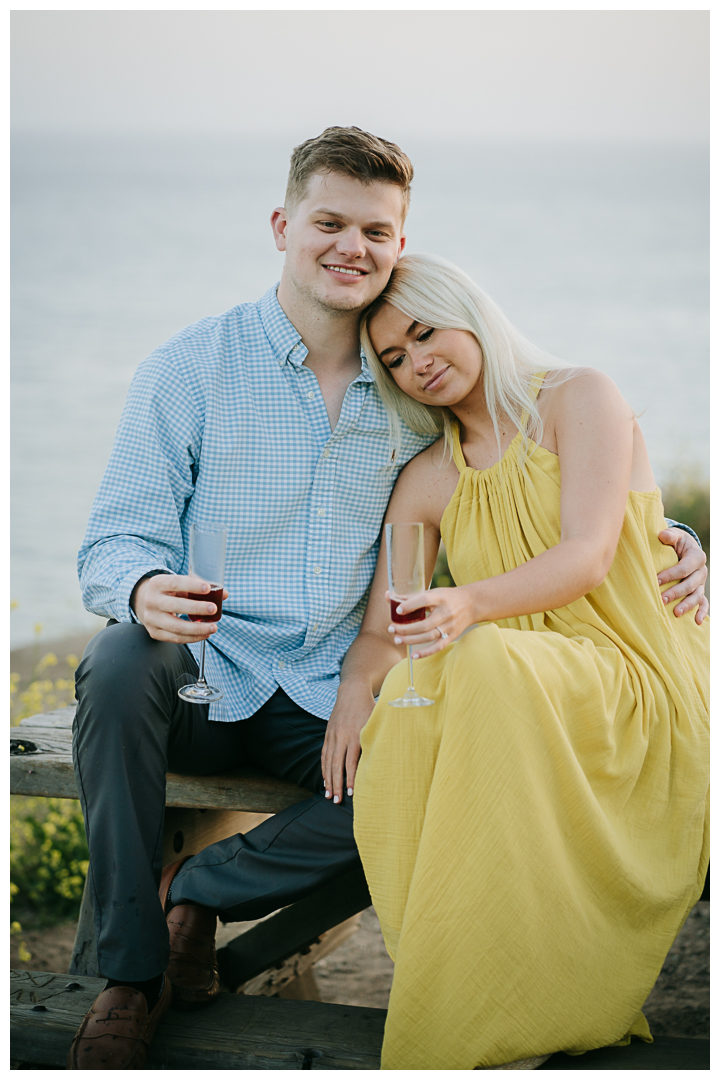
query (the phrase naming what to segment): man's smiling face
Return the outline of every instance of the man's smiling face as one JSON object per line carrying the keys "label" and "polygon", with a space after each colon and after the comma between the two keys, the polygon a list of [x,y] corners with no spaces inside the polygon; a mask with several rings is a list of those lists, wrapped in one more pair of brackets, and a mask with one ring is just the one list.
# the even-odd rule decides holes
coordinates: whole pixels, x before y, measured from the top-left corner
{"label": "man's smiling face", "polygon": [[303,200],[288,211],[276,209],[272,220],[277,248],[286,253],[283,280],[299,297],[333,312],[361,311],[382,291],[405,244],[403,229],[403,193],[398,185],[377,181],[366,184],[354,178],[335,172],[314,175],[309,179]]}

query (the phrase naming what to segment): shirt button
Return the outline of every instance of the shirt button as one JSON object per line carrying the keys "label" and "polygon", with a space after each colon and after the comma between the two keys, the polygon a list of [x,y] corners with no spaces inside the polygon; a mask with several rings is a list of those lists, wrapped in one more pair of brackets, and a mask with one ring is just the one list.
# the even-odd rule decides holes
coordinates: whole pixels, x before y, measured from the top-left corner
{"label": "shirt button", "polygon": [[328,458],[330,455],[330,450],[328,449],[326,449],[323,454],[324,459],[325,458]]}
{"label": "shirt button", "polygon": [[312,627],[313,632],[314,631],[317,631],[318,627],[318,623],[314,623]]}
{"label": "shirt button", "polygon": [[281,659],[278,663],[278,667],[279,669],[283,669],[285,665],[285,662],[282,660]]}
{"label": "shirt button", "polygon": [[297,350],[299,346],[297,342],[296,344],[293,345],[291,349],[291,352],[293,352]]}
{"label": "shirt button", "polygon": [[309,391],[307,394],[308,399],[310,400],[314,399],[315,395],[315,391]]}
{"label": "shirt button", "polygon": [[317,566],[314,566],[313,571],[316,575],[318,575],[322,573],[322,569],[319,565],[315,565]]}
{"label": "shirt button", "polygon": [[323,508],[319,508],[317,511],[318,516],[322,517],[325,516],[325,511]]}

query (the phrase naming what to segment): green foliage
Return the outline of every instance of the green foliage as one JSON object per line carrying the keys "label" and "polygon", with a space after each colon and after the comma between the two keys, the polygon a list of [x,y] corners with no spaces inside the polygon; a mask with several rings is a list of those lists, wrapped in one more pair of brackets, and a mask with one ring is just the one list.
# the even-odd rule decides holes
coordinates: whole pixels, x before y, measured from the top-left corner
{"label": "green foliage", "polygon": [[77,800],[12,796],[11,804],[11,902],[40,915],[60,919],[77,914],[88,867],[88,851],[80,806]]}
{"label": "green foliage", "polygon": [[[79,801],[73,800],[12,796],[10,811],[11,853],[11,904],[43,922],[53,922],[77,914],[88,866],[88,852]],[[59,708],[74,702],[74,680],[70,678],[49,678],[48,672],[59,665],[54,653],[46,653],[34,667],[32,681],[23,689],[19,675],[11,673],[11,724],[16,724],[25,717]],[[78,657],[70,654],[64,659],[71,673],[77,667]],[[12,922],[11,933],[17,937],[22,933],[20,922]],[[26,946],[20,937],[19,958],[25,962]]]}
{"label": "green foliage", "polygon": [[[18,937],[18,947],[17,952],[18,958],[21,963],[27,963],[32,959],[32,955],[28,949],[25,941],[22,937],[22,925],[17,921],[12,921],[10,929],[11,938]],[[13,888],[11,884],[11,898],[13,894]]]}
{"label": "green foliage", "polygon": [[663,499],[666,515],[689,526],[698,534],[704,550],[709,558],[710,550],[710,494],[708,482],[697,479],[690,470],[672,477],[662,488]]}
{"label": "green foliage", "polygon": [[[57,657],[52,653],[46,653],[35,667],[33,681],[23,689],[18,673],[10,673],[10,705],[11,725],[17,724],[21,719],[42,712],[47,712],[74,703],[74,679],[61,677],[55,679],[47,677],[41,678],[49,669],[58,665]],[[70,653],[65,659],[68,668],[72,671],[77,667],[78,658]]]}
{"label": "green foliage", "polygon": [[446,587],[453,587],[455,583],[448,567],[447,554],[444,544],[441,543],[433,575],[431,587],[435,588]]}

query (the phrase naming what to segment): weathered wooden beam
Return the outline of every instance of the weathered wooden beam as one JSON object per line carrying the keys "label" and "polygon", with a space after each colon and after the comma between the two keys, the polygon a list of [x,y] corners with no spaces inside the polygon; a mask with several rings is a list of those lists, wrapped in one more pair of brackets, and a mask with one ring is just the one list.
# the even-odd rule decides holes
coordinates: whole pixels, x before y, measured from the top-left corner
{"label": "weathered wooden beam", "polygon": [[308,969],[280,990],[277,994],[278,997],[285,999],[311,1001],[322,1001],[322,996],[314,975],[312,968]]}
{"label": "weathered wooden beam", "polygon": [[257,814],[241,811],[168,806],[165,811],[163,846],[163,867],[183,857],[194,855],[209,845],[236,834],[248,832],[269,818],[270,814]]}
{"label": "weathered wooden beam", "polygon": [[185,807],[203,809],[227,809],[267,815],[276,813],[309,797],[312,793],[288,781],[279,779],[259,769],[244,768],[232,770],[225,773],[193,777],[170,773],[166,774],[166,806]]}
{"label": "weathered wooden beam", "polygon": [[217,951],[221,981],[229,990],[237,990],[267,970],[310,948],[324,933],[370,906],[371,900],[362,869],[358,867],[332,881],[314,893],[261,922]]}
{"label": "weathered wooden beam", "polygon": [[273,996],[277,994],[301,1000],[321,1000],[320,994],[312,974],[312,965],[336,949],[353,935],[359,928],[361,914],[358,913],[319,936],[314,942],[274,965],[238,988],[236,992],[251,995]]}
{"label": "weathered wooden beam", "polygon": [[[159,1024],[147,1061],[147,1069],[205,1070],[222,1069],[379,1069],[385,1010],[275,998],[222,994],[211,1008],[189,1013],[170,1010]],[[74,1034],[85,1012],[104,985],[102,980],[78,976],[11,971],[11,1060],[39,1067],[62,1067]],[[67,990],[68,983],[80,986],[78,990]]]}
{"label": "weathered wooden beam", "polygon": [[[78,798],[78,793],[72,763],[72,724],[76,706],[68,707],[28,718],[10,729],[11,751],[11,773],[10,790],[12,794],[65,798]],[[244,768],[207,776],[185,776],[168,772],[166,780],[166,805],[173,807],[240,811],[259,814],[273,814],[309,796],[309,792],[288,781],[281,780],[260,769]],[[29,745],[36,748],[27,753]]]}
{"label": "weathered wooden beam", "polygon": [[[193,1013],[169,1011],[159,1025],[147,1060],[147,1069],[205,1070],[222,1069],[378,1069],[386,1010],[273,998],[222,994],[213,1007]],[[11,971],[10,1010],[10,1057],[15,1067],[62,1068],[71,1042],[80,1021],[103,986],[103,980],[41,972]],[[579,1056],[553,1054],[538,1068],[548,1070],[710,1070],[709,1040],[658,1036],[652,1045],[634,1041],[628,1046],[598,1049]],[[516,1063],[499,1069],[526,1067]],[[68,984],[79,987],[68,991]]]}
{"label": "weathered wooden beam", "polygon": [[578,1056],[555,1052],[539,1069],[580,1071],[591,1070],[675,1070],[682,1072],[689,1070],[710,1070],[710,1043],[708,1039],[661,1036],[655,1036],[652,1045],[635,1039],[626,1047],[607,1047],[593,1050]]}

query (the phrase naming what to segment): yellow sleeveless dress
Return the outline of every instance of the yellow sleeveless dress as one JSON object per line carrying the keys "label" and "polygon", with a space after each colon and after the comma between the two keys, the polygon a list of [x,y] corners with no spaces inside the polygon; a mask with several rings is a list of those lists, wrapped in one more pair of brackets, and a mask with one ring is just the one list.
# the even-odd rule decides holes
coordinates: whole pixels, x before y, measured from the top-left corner
{"label": "yellow sleeveless dress", "polygon": [[[620,542],[609,575],[600,587],[562,609],[480,625],[440,653],[415,663],[415,687],[436,705],[403,711],[387,706],[406,689],[406,662],[392,669],[361,739],[362,753],[355,786],[355,834],[388,951],[396,963],[381,1061],[383,1069],[484,1069],[559,1050],[576,1053],[650,1034],[641,1010],[677,932],[702,891],[708,860],[708,620],[698,627],[691,614],[678,620],[662,602],[655,574],[676,562],[675,553],[656,538],[664,523],[660,492],[629,492]],[[519,466],[520,432],[498,465],[479,472],[465,465],[456,431],[454,455],[461,478],[440,523],[451,572],[458,585],[507,572],[560,542],[560,474],[557,456],[531,442],[524,472]]]}

